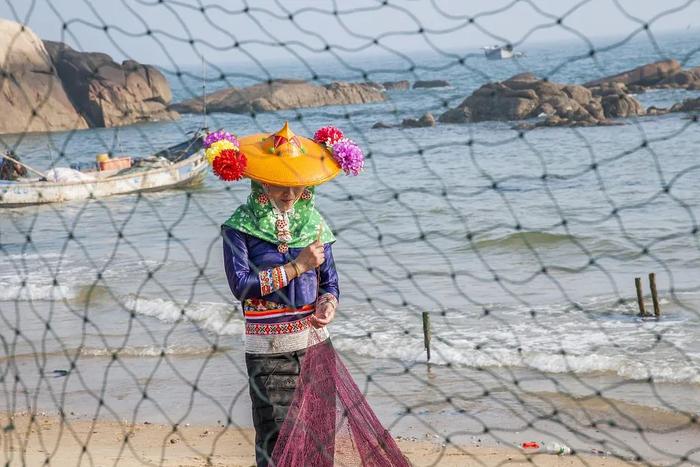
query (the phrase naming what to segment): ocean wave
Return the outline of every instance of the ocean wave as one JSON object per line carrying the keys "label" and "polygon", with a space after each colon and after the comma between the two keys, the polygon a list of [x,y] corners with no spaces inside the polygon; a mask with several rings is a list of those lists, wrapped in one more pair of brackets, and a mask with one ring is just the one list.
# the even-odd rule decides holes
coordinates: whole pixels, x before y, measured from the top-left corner
{"label": "ocean wave", "polygon": [[204,356],[229,350],[231,349],[227,347],[219,347],[214,351],[211,346],[202,346],[172,344],[167,346],[157,345],[149,345],[129,346],[121,348],[85,347],[80,348],[80,355],[85,356],[107,356],[111,357],[116,352],[119,357],[158,357],[162,355],[177,356]]}
{"label": "ocean wave", "polygon": [[531,247],[557,245],[563,243],[573,243],[576,239],[574,235],[537,231],[530,231],[528,232],[514,232],[498,238],[481,239],[474,242],[474,248],[527,248],[528,243]]}
{"label": "ocean wave", "polygon": [[127,310],[146,316],[150,316],[162,321],[170,323],[178,322],[183,320],[194,323],[201,328],[220,335],[243,335],[244,325],[241,310],[230,304],[215,302],[199,302],[189,303],[167,299],[142,297],[131,294],[123,298],[123,303]]}
{"label": "ocean wave", "polygon": [[[0,261],[10,260],[12,264],[3,269],[0,275],[0,301],[83,301],[89,297],[91,300],[107,291],[108,287],[101,284],[119,281],[125,277],[129,277],[139,273],[144,275],[157,266],[157,262],[138,259],[111,260],[106,264],[87,265],[85,260],[81,261],[58,253],[38,254],[27,253],[0,256]],[[102,279],[97,279],[99,273]]]}
{"label": "ocean wave", "polygon": [[[456,365],[473,368],[519,368],[543,373],[581,375],[600,373],[613,374],[624,380],[645,380],[650,378],[657,382],[700,384],[700,348],[697,344],[697,315],[680,310],[669,310],[662,320],[645,322],[610,296],[595,296],[579,301],[580,309],[572,309],[568,303],[542,304],[534,307],[487,305],[491,312],[488,317],[455,312],[444,318],[435,314],[431,324],[433,331],[431,363]],[[424,362],[426,357],[419,314],[413,319],[408,311],[357,309],[343,312],[354,321],[341,316],[334,325],[334,344],[339,350],[373,358],[398,359],[408,363]],[[371,339],[366,337],[366,332],[358,333],[352,323],[363,322],[363,329],[371,330]],[[532,309],[537,311],[535,319],[529,315]],[[655,336],[664,336],[659,344]]]}
{"label": "ocean wave", "polygon": [[0,302],[28,302],[39,301],[52,302],[69,301],[75,303],[83,303],[89,298],[92,300],[107,293],[108,288],[100,285],[68,285],[48,283],[43,280],[36,282],[7,282],[0,280]]}
{"label": "ocean wave", "polygon": [[[518,368],[531,370],[543,373],[583,375],[602,373],[614,374],[625,380],[646,380],[650,378],[657,382],[695,384],[700,384],[700,366],[690,361],[645,361],[641,359],[634,360],[627,356],[621,355],[616,356],[596,354],[582,355],[563,355],[554,353],[532,351],[520,352],[515,349],[503,348],[492,348],[485,350],[468,349],[444,344],[434,339],[432,342],[431,363],[438,365],[457,365],[465,367],[482,369],[497,368]],[[333,344],[338,350],[375,358],[395,358],[407,362],[425,361],[425,354],[421,341],[398,337],[394,338],[373,334],[372,340],[364,339],[336,337]]]}
{"label": "ocean wave", "polygon": [[593,255],[612,255],[619,258],[629,256],[637,253],[636,249],[629,249],[623,244],[607,238],[601,238],[535,230],[531,231],[511,232],[502,236],[490,238],[479,238],[472,243],[458,248],[459,250],[484,249],[513,251],[521,250],[555,248],[572,248],[581,254],[586,250]]}
{"label": "ocean wave", "polygon": [[0,302],[15,301],[54,301],[73,300],[77,298],[81,295],[81,287],[62,285],[54,285],[51,283],[16,283],[0,282]]}

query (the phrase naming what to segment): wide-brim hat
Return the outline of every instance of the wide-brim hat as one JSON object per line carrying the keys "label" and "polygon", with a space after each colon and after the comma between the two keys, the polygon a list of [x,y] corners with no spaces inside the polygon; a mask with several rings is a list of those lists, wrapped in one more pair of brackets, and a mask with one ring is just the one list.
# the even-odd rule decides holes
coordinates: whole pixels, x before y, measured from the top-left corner
{"label": "wide-brim hat", "polygon": [[315,186],[326,182],[337,176],[342,169],[326,146],[318,143],[311,139],[294,134],[286,121],[284,125],[278,132],[271,134],[260,133],[239,137],[240,151],[247,157],[247,165],[244,171],[244,176],[260,182],[282,186]]}
{"label": "wide-brim hat", "polygon": [[364,167],[364,156],[359,146],[343,135],[342,131],[332,126],[323,127],[316,131],[312,139],[295,135],[286,121],[284,125],[277,133],[257,133],[237,138],[231,134],[222,130],[207,134],[203,141],[206,156],[217,176],[226,181],[234,181],[246,177],[256,181],[268,184],[293,187],[318,185],[333,179],[342,171],[349,175],[358,175]]}

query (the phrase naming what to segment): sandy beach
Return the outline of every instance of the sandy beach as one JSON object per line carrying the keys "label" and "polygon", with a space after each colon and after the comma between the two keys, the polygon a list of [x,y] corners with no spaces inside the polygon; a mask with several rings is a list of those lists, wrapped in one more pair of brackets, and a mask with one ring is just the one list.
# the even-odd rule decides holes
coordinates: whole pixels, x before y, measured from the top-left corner
{"label": "sandy beach", "polygon": [[[253,442],[254,433],[253,429],[198,425],[180,426],[174,433],[172,426],[149,423],[133,424],[108,420],[93,420],[67,415],[62,424],[59,415],[36,414],[32,422],[31,414],[20,412],[11,417],[5,412],[0,417],[3,429],[0,445],[3,455],[3,464],[7,462],[11,465],[41,465],[48,457],[50,465],[134,466],[153,465],[186,467],[203,466],[254,466]],[[608,457],[584,455],[561,456],[538,454],[527,456],[514,447],[475,444],[470,446],[447,446],[425,440],[413,440],[397,438],[400,448],[415,466],[439,465],[444,466],[527,464],[546,466],[606,466],[639,465],[633,462]]]}

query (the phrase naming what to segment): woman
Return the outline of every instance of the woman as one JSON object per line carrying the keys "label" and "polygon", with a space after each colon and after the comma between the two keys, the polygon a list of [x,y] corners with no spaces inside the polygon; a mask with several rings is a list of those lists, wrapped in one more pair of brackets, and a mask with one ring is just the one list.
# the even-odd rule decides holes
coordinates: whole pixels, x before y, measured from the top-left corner
{"label": "woman", "polygon": [[[313,191],[303,187],[283,187],[253,182],[251,194],[246,205],[239,208],[223,227],[225,269],[232,293],[242,302],[246,325],[245,351],[256,434],[256,456],[258,465],[266,466],[272,454],[280,428],[292,401],[304,354],[309,341],[309,326],[319,328],[324,341],[328,336],[325,326],[334,318],[339,296],[338,282],[331,249],[332,235],[313,205],[313,195],[303,200],[302,195]],[[273,231],[277,218],[289,218],[289,233],[293,234],[287,243],[277,243],[280,231]],[[319,221],[323,227],[320,239],[315,236]],[[287,244],[286,252],[280,252],[278,246]]]}
{"label": "woman", "polygon": [[[250,178],[252,190],[247,199],[222,226],[225,270],[232,293],[241,302],[245,319],[245,354],[256,439],[256,460],[258,466],[307,464],[312,457],[314,465],[332,465],[335,451],[336,390],[337,362],[326,327],[334,318],[340,295],[331,245],[335,240],[332,231],[314,205],[314,187],[332,179],[342,170],[355,176],[362,170],[363,158],[361,150],[334,127],[325,127],[316,132],[313,140],[296,136],[286,123],[279,132],[272,134],[255,134],[238,139],[225,132],[211,133],[205,140],[207,155],[215,173],[225,180],[238,180],[244,176]],[[314,370],[303,364],[308,351],[314,351]],[[295,421],[285,423],[290,406],[294,406]],[[276,445],[281,430],[290,447]],[[377,445],[391,444],[383,431]],[[314,400],[309,404],[303,404],[304,393]],[[305,406],[312,406],[312,416],[301,409]],[[364,399],[359,391],[351,397]],[[360,406],[352,400],[349,405]]]}

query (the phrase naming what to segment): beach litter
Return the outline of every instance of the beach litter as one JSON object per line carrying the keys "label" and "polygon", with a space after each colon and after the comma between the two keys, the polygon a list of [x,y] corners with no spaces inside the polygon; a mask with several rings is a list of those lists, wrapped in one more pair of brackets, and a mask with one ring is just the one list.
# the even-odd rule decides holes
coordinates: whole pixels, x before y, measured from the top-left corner
{"label": "beach litter", "polygon": [[556,442],[535,442],[532,441],[528,442],[523,442],[520,447],[527,453],[541,453],[561,455],[570,455],[574,452],[571,448],[563,444]]}

